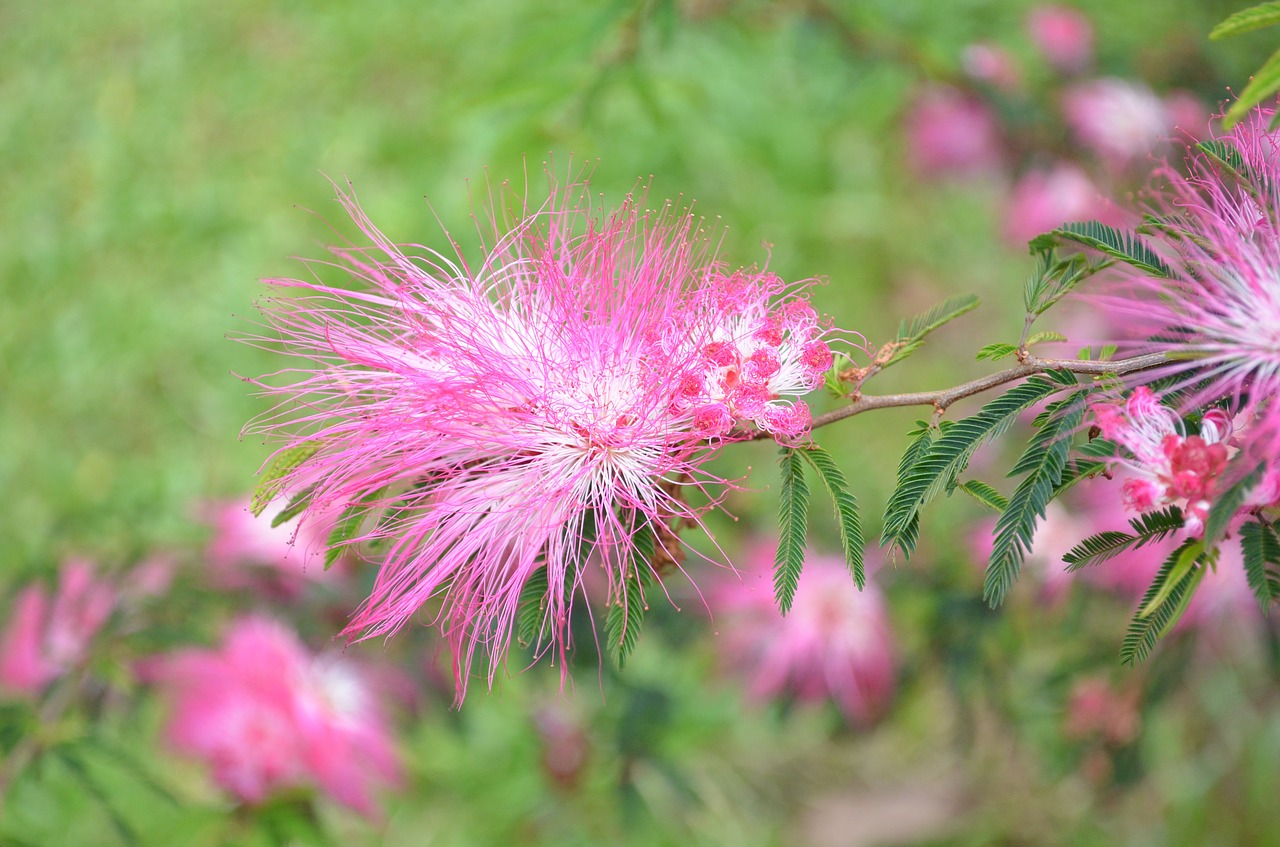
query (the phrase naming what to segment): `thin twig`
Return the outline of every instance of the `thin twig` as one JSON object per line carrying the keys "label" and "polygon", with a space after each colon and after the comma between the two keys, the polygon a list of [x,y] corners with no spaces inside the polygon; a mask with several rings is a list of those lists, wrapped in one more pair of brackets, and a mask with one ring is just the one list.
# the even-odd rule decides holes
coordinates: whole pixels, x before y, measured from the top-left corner
{"label": "thin twig", "polygon": [[[1165,353],[1151,353],[1126,359],[1107,361],[1029,358],[1026,362],[1000,372],[983,377],[946,389],[922,392],[880,395],[858,395],[846,406],[821,415],[814,420],[811,428],[815,429],[875,409],[923,405],[933,406],[938,415],[955,402],[1002,385],[1052,370],[1064,370],[1075,374],[1121,376],[1154,368],[1167,363],[1169,359]],[[772,438],[770,433],[761,431],[753,436],[753,440]]]}

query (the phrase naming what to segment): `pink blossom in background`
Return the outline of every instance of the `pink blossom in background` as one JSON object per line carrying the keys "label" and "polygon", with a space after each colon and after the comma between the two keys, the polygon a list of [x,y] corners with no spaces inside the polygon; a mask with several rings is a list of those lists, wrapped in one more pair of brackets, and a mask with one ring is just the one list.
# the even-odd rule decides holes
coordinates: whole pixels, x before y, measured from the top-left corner
{"label": "pink blossom in background", "polygon": [[1202,100],[1192,92],[1184,91],[1175,91],[1164,97],[1164,105],[1170,120],[1171,129],[1194,140],[1201,140],[1210,136],[1211,112]]}
{"label": "pink blossom in background", "polygon": [[260,427],[287,445],[319,444],[319,452],[284,480],[292,491],[314,487],[314,504],[301,515],[301,528],[315,522],[318,510],[357,501],[395,508],[395,518],[369,528],[361,540],[383,539],[387,550],[371,595],[345,631],[353,639],[394,633],[431,598],[442,600],[436,621],[451,646],[458,699],[463,698],[476,650],[487,655],[491,683],[505,654],[525,585],[539,571],[546,575],[545,633],[535,650],[562,660],[569,644],[569,611],[582,586],[577,564],[585,554],[603,563],[611,600],[623,595],[637,527],[680,519],[699,524],[705,507],[688,505],[682,493],[687,485],[725,485],[702,468],[719,446],[763,431],[786,443],[805,436],[811,415],[801,396],[818,387],[833,361],[831,327],[807,304],[808,283],[788,284],[766,270],[731,270],[718,260],[697,219],[670,206],[650,213],[639,196],[608,215],[592,209],[586,184],[552,187],[550,199],[535,209],[516,198],[476,264],[413,246],[409,255],[374,228],[351,196],[339,197],[373,246],[334,251],[358,284],[352,289],[299,280],[270,280],[283,293],[263,308],[279,339],[260,339],[292,357],[280,372],[258,383],[282,402]]}
{"label": "pink blossom in background", "polygon": [[992,108],[975,96],[950,87],[936,85],[925,88],[917,97],[906,116],[905,125],[908,164],[921,176],[970,176],[999,170],[1002,160],[1000,130],[996,116]]}
{"label": "pink blossom in background", "polygon": [[1003,48],[987,42],[978,42],[965,46],[961,59],[964,70],[971,78],[1005,91],[1017,90],[1021,83],[1021,72],[1012,56]]}
{"label": "pink blossom in background", "polygon": [[1027,15],[1026,28],[1032,42],[1048,62],[1058,70],[1068,73],[1080,72],[1089,65],[1093,57],[1094,35],[1093,27],[1087,17],[1078,10],[1063,5],[1042,5],[1032,9]]}
{"label": "pink blossom in background", "polygon": [[1139,708],[1140,688],[1135,685],[1123,690],[1112,685],[1108,680],[1098,677],[1086,677],[1076,681],[1072,688],[1065,715],[1064,730],[1067,736],[1079,740],[1096,739],[1113,746],[1129,744],[1137,738],[1141,728],[1141,715]]}
{"label": "pink blossom in background", "polygon": [[57,592],[51,598],[44,587],[29,586],[19,593],[0,641],[0,688],[25,696],[36,696],[52,681],[85,659],[92,641],[110,616],[116,604],[117,593],[110,584],[95,577],[93,563],[83,559],[69,559],[61,568]]}
{"label": "pink blossom in background", "polygon": [[1164,101],[1146,86],[1136,81],[1113,78],[1101,78],[1078,84],[1067,89],[1062,98],[1063,114],[1076,139],[1094,152],[1113,168],[1121,168],[1148,154],[1169,140],[1173,130],[1173,117]]}
{"label": "pink blossom in background", "polygon": [[884,712],[895,690],[896,652],[885,600],[879,588],[871,581],[859,592],[842,558],[810,554],[801,574],[791,610],[783,617],[775,604],[772,572],[773,548],[761,544],[751,555],[739,579],[727,578],[712,595],[711,602],[716,614],[721,647],[727,663],[747,677],[748,693],[759,700],[790,696],[805,702],[833,700],[850,722],[866,725]]}
{"label": "pink blossom in background", "polygon": [[326,540],[332,527],[332,520],[314,520],[299,528],[292,521],[273,528],[272,519],[287,505],[285,497],[273,501],[257,518],[251,513],[249,498],[209,504],[203,512],[214,533],[205,551],[212,581],[221,587],[231,589],[255,588],[286,596],[297,595],[308,581],[335,579],[340,571],[324,568]]}
{"label": "pink blossom in background", "polygon": [[230,626],[219,649],[185,649],[159,662],[149,673],[172,701],[172,714],[164,732],[174,750],[206,762],[218,784],[245,803],[259,803],[281,790],[311,785],[364,815],[377,815],[374,788],[398,783],[401,772],[387,722],[360,668],[344,658],[311,655],[294,634],[275,622],[246,617]]}
{"label": "pink blossom in background", "polygon": [[1014,186],[1006,208],[1004,230],[1007,240],[1014,245],[1023,246],[1034,237],[1069,222],[1096,219],[1109,223],[1118,223],[1121,216],[1118,210],[1107,201],[1083,170],[1074,164],[1061,163],[1046,170],[1032,170],[1023,175]]}

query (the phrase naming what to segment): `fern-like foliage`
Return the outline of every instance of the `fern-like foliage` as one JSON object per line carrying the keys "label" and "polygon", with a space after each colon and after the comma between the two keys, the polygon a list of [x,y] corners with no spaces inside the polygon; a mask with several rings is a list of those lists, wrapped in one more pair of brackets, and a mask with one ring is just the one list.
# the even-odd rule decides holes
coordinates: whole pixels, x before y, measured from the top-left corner
{"label": "fern-like foliage", "polygon": [[328,570],[341,556],[347,549],[353,540],[358,536],[366,518],[374,508],[376,502],[382,495],[386,488],[380,488],[357,499],[346,507],[332,528],[326,540],[326,547],[324,569]]}
{"label": "fern-like foliage", "polygon": [[1185,518],[1178,506],[1170,506],[1164,509],[1145,513],[1129,521],[1133,534],[1116,531],[1101,532],[1081,542],[1065,555],[1063,560],[1072,572],[1104,562],[1126,551],[1161,541],[1169,535],[1184,528]]}
{"label": "fern-like foliage", "polygon": [[1162,259],[1142,240],[1136,234],[1124,232],[1094,220],[1068,223],[1052,231],[1050,235],[1061,240],[1071,242],[1100,251],[1111,258],[1129,265],[1153,276],[1169,278],[1173,273]]}
{"label": "fern-like foliage", "polygon": [[921,435],[912,444],[899,467],[899,482],[886,508],[882,542],[895,546],[908,556],[914,551],[920,510],[941,492],[952,487],[978,447],[1005,432],[1025,409],[1067,386],[1076,384],[1074,376],[1064,372],[1052,372],[1046,375],[1033,377],[990,402],[976,415],[954,423],[926,442]]}
{"label": "fern-like foliage", "polygon": [[[1204,536],[1206,546],[1211,547],[1219,542],[1225,534],[1229,524],[1241,507],[1250,491],[1257,485],[1264,471],[1264,466],[1260,464],[1244,469],[1234,462],[1225,472],[1227,478],[1235,477],[1235,482],[1214,498],[1205,521]],[[1242,452],[1241,459],[1247,460]]]}
{"label": "fern-like foliage", "polygon": [[775,596],[780,610],[784,615],[790,611],[804,561],[807,542],[808,503],[810,494],[803,474],[803,460],[796,449],[782,448],[780,461],[782,474],[779,513],[779,539],[775,559],[774,578]]}
{"label": "fern-like foliage", "polygon": [[633,536],[634,548],[623,583],[622,596],[611,606],[605,619],[605,636],[608,649],[618,667],[622,669],[637,643],[648,607],[646,593],[653,581],[652,565],[655,555],[655,537],[651,528],[645,524]]}
{"label": "fern-like foliage", "polygon": [[280,482],[285,476],[315,455],[320,449],[319,443],[309,442],[279,452],[262,474],[256,486],[251,499],[251,512],[255,517],[260,516],[267,506],[279,492]]}
{"label": "fern-like foliage", "polygon": [[958,489],[969,495],[979,503],[995,512],[1003,512],[1008,506],[1008,500],[990,485],[979,480],[970,480],[958,486]]}
{"label": "fern-like foliage", "polygon": [[815,469],[832,499],[846,563],[859,589],[865,588],[865,574],[863,556],[864,543],[856,499],[849,491],[845,478],[829,454],[815,445],[802,450],[801,454]]}
{"label": "fern-like foliage", "polygon": [[1024,475],[997,522],[992,553],[984,582],[984,598],[994,608],[1003,602],[1031,548],[1032,540],[1037,525],[1061,481],[1071,448],[1071,436],[1084,420],[1084,393],[1080,392],[1056,405],[1051,416],[1036,433],[1027,449],[1011,471],[1010,476]]}
{"label": "fern-like foliage", "polygon": [[1250,521],[1239,528],[1245,568],[1248,583],[1264,612],[1274,603],[1280,602],[1280,540],[1271,526],[1260,522]]}
{"label": "fern-like foliage", "polygon": [[[1190,537],[1170,554],[1162,565],[1150,587],[1141,600],[1123,641],[1121,651],[1122,662],[1131,665],[1146,660],[1158,639],[1177,621],[1204,572],[1204,564],[1200,556],[1191,555],[1189,567],[1186,558],[1195,552],[1195,548],[1203,549],[1202,543]],[[1176,569],[1183,571],[1177,580],[1171,579]],[[1157,605],[1153,604],[1163,593],[1165,600]]]}
{"label": "fern-like foliage", "polygon": [[311,501],[315,490],[315,486],[310,486],[292,497],[284,509],[274,516],[271,522],[271,528],[276,528],[291,520],[305,510]]}

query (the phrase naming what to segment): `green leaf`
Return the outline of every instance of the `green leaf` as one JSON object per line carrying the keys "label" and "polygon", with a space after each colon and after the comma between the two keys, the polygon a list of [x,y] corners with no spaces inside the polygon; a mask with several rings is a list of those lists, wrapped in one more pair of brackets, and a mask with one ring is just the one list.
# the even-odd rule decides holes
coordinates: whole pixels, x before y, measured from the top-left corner
{"label": "green leaf", "polygon": [[1071,448],[1071,436],[1082,422],[1084,414],[1083,394],[1076,394],[1058,407],[1062,412],[1045,423],[1033,438],[1027,449],[1011,471],[1010,476],[1026,474],[1009,499],[1009,505],[997,522],[992,553],[984,581],[984,597],[993,608],[1002,603],[1018,574],[1022,563],[1030,550],[1035,529],[1062,478]]}
{"label": "green leaf", "polygon": [[1216,40],[1237,35],[1280,23],[1280,2],[1266,2],[1236,12],[1215,26],[1209,35],[1209,40]]}
{"label": "green leaf", "polygon": [[1110,257],[1130,265],[1151,275],[1167,278],[1173,273],[1160,257],[1135,234],[1123,232],[1094,220],[1089,221],[1068,223],[1052,231],[1052,235],[1100,251]]}
{"label": "green leaf", "polygon": [[1117,450],[1117,446],[1114,442],[1101,438],[1095,438],[1076,448],[1076,452],[1082,456],[1100,458],[1112,458],[1116,456]]}
{"label": "green leaf", "polygon": [[530,574],[522,588],[516,618],[517,638],[521,645],[530,646],[541,640],[545,627],[546,600],[549,588],[547,570],[545,563]]}
{"label": "green leaf", "polygon": [[624,668],[627,660],[637,643],[647,608],[646,593],[652,582],[652,563],[655,553],[655,536],[647,523],[633,534],[634,549],[629,561],[627,574],[623,582],[623,595],[610,607],[605,620],[605,635],[608,648],[619,669]]}
{"label": "green leaf", "polygon": [[[1240,509],[1249,492],[1259,483],[1265,467],[1260,463],[1242,476],[1238,477],[1234,483],[1215,497],[1205,521],[1204,538],[1207,549],[1212,549],[1223,538],[1230,523]],[[1227,470],[1228,479],[1238,469],[1234,463]]]}
{"label": "green leaf", "polygon": [[310,503],[315,491],[315,486],[310,486],[305,490],[299,493],[292,498],[283,510],[272,518],[271,527],[276,528],[291,520],[307,508]]}
{"label": "green leaf", "polygon": [[859,589],[865,588],[865,576],[863,556],[864,543],[856,500],[849,491],[845,478],[829,454],[815,445],[802,450],[802,455],[814,467],[832,499],[834,506],[846,563]]}
{"label": "green leaf", "polygon": [[1223,119],[1223,129],[1229,129],[1237,123],[1256,105],[1280,90],[1280,49],[1272,54],[1255,74],[1236,100],[1228,110]]}
{"label": "green leaf", "polygon": [[1173,591],[1191,571],[1197,561],[1205,553],[1205,544],[1201,541],[1197,541],[1183,549],[1181,554],[1163,582],[1153,596],[1139,609],[1138,616],[1144,618],[1148,617],[1158,610],[1170,596]]}
{"label": "green leaf", "polygon": [[1017,351],[1017,345],[1006,343],[992,343],[981,348],[976,355],[976,360],[980,361],[984,360],[995,361],[1006,357]]}
{"label": "green leaf", "polygon": [[1073,572],[1087,566],[1099,564],[1127,550],[1135,544],[1138,538],[1127,533],[1116,531],[1104,531],[1084,539],[1063,556],[1068,571]]}
{"label": "green leaf", "polygon": [[1264,612],[1274,603],[1280,600],[1280,568],[1267,566],[1280,566],[1280,540],[1271,526],[1259,522],[1251,521],[1241,526],[1240,535],[1243,551],[1244,565],[1248,582]]}
{"label": "green leaf", "polygon": [[1029,336],[1026,342],[1027,347],[1037,344],[1051,342],[1065,342],[1069,340],[1067,336],[1055,331],[1040,331]]}
{"label": "green leaf", "polygon": [[899,470],[899,483],[887,505],[884,519],[883,542],[898,547],[908,557],[914,549],[914,527],[921,509],[944,489],[951,486],[981,444],[1002,434],[1025,409],[1069,384],[1075,385],[1074,375],[1052,372],[1046,375],[1033,377],[988,403],[978,414],[954,423],[928,444],[928,451],[914,461],[903,475],[906,456]]}
{"label": "green leaf", "polygon": [[782,476],[779,515],[779,539],[775,559],[774,584],[776,597],[780,611],[785,615],[790,610],[804,561],[807,542],[807,524],[809,491],[803,475],[803,463],[798,450],[785,448],[781,452],[781,464]]}
{"label": "green leaf", "polygon": [[1159,637],[1175,619],[1192,584],[1185,575],[1181,581],[1164,591],[1165,583],[1188,549],[1201,543],[1195,539],[1189,538],[1170,554],[1159,570],[1153,583],[1139,603],[1139,610],[1144,609],[1161,593],[1165,593],[1166,601],[1148,615],[1135,614],[1130,624],[1121,648],[1121,661],[1131,666],[1146,659]]}
{"label": "green leaf", "polygon": [[348,505],[334,525],[327,538],[324,567],[326,571],[337,561],[346,550],[352,540],[358,536],[365,518],[373,507],[375,502],[382,494],[385,488],[380,488],[366,494]]}
{"label": "green leaf", "polygon": [[993,487],[986,483],[978,480],[970,480],[957,487],[968,494],[984,506],[996,512],[1003,512],[1008,506],[1008,500]]}
{"label": "green leaf", "polygon": [[279,481],[288,474],[303,464],[318,452],[321,445],[317,442],[305,442],[297,446],[279,451],[271,463],[263,473],[256,486],[251,499],[251,512],[255,517],[260,516],[267,506],[278,493]]}
{"label": "green leaf", "polygon": [[[897,471],[896,489],[901,488],[916,463],[928,453],[935,438],[953,426],[953,422],[943,421],[937,429],[922,421],[917,421],[917,429],[908,434],[912,439],[899,464]],[[918,540],[919,524],[919,517],[918,513],[898,529],[899,546],[908,551],[914,549]]]}
{"label": "green leaf", "polygon": [[954,319],[976,308],[980,303],[976,295],[966,294],[952,297],[926,311],[900,323],[896,341],[902,342],[912,342],[920,339]]}

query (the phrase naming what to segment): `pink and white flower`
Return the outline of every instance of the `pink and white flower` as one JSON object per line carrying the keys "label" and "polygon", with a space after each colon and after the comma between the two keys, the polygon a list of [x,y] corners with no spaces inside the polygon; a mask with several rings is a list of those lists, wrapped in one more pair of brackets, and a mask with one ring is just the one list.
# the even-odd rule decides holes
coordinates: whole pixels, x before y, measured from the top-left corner
{"label": "pink and white flower", "polygon": [[683,496],[688,487],[724,484],[701,467],[718,446],[762,430],[785,442],[802,439],[811,419],[802,395],[819,386],[832,362],[831,331],[806,302],[807,284],[789,285],[767,270],[732,271],[717,261],[696,220],[688,213],[644,211],[642,196],[607,216],[590,210],[585,184],[554,189],[542,208],[517,210],[509,227],[494,224],[493,242],[474,265],[424,248],[396,246],[374,227],[349,195],[339,198],[374,246],[335,250],[355,288],[281,278],[268,283],[299,295],[271,300],[263,307],[280,344],[295,361],[261,385],[284,401],[261,428],[284,438],[286,448],[318,444],[319,452],[282,481],[291,491],[313,490],[301,527],[328,511],[357,501],[388,509],[388,519],[371,525],[358,540],[385,539],[387,551],[370,597],[345,631],[354,638],[398,631],[427,601],[439,601],[435,618],[453,647],[457,692],[461,700],[477,646],[488,650],[491,682],[505,652],[525,585],[536,572],[546,571],[545,634],[537,649],[563,657],[569,643],[568,616],[582,579],[578,563],[592,556],[605,565],[611,600],[624,594],[637,527],[654,528],[664,561],[680,560],[669,526],[676,521],[700,522],[701,511]]}
{"label": "pink and white flower", "polygon": [[187,649],[159,662],[150,673],[172,699],[172,713],[165,735],[174,750],[207,762],[217,783],[244,802],[259,804],[280,790],[311,785],[366,816],[378,814],[373,794],[374,787],[396,784],[401,771],[384,715],[359,666],[336,656],[313,657],[292,632],[273,622],[248,617],[231,625],[219,649]]}
{"label": "pink and white flower", "polygon": [[1062,104],[1064,117],[1078,140],[1114,167],[1122,167],[1147,154],[1168,140],[1173,130],[1173,118],[1165,102],[1142,83],[1117,78],[1101,78],[1073,86],[1064,93]]}
{"label": "pink and white flower", "polygon": [[865,726],[885,711],[895,689],[896,651],[884,596],[872,581],[861,592],[852,581],[843,559],[817,555],[807,557],[790,610],[784,617],[775,605],[772,575],[772,550],[763,545],[753,554],[738,579],[726,579],[711,599],[721,618],[718,625],[724,655],[729,664],[747,676],[749,695],[763,700],[788,696],[807,702],[833,700],[849,721]]}

